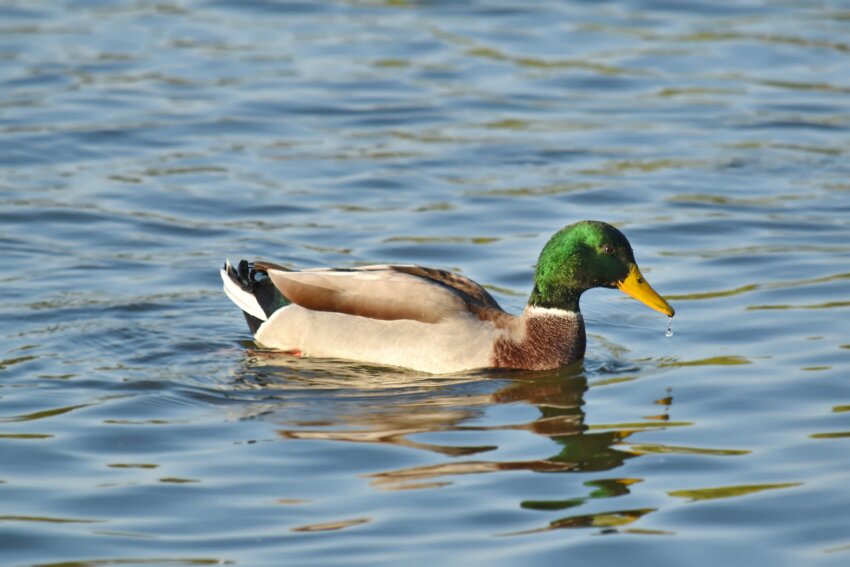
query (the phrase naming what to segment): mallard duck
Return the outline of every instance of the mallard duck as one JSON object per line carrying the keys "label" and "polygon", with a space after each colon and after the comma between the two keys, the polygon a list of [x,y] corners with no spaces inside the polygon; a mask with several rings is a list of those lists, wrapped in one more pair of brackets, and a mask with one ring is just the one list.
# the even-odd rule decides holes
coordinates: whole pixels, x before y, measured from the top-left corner
{"label": "mallard duck", "polygon": [[234,266],[227,261],[221,271],[225,294],[242,310],[256,341],[264,346],[298,355],[335,358],[400,367],[431,373],[452,373],[482,368],[503,368],[543,370],[567,366],[584,356],[586,341],[584,322],[578,304],[583,291],[596,287],[616,288],[672,318],[674,310],[644,279],[635,261],[630,243],[617,228],[600,221],[584,221],[566,226],[551,237],[539,255],[529,302],[521,315],[507,314],[482,286],[463,276],[445,270],[409,265],[374,265],[352,268],[333,268],[296,271],[267,261],[241,262]]}

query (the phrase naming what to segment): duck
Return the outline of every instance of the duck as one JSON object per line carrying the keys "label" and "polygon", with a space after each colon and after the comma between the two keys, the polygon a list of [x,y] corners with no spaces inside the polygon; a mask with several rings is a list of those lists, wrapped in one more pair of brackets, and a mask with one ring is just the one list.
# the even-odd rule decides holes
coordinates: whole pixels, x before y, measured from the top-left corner
{"label": "duck", "polygon": [[540,252],[527,305],[519,316],[506,312],[483,286],[456,272],[414,265],[375,265],[297,270],[267,261],[226,261],[220,271],[225,295],[242,310],[255,342],[266,348],[298,356],[342,359],[373,365],[399,367],[431,374],[449,374],[484,369],[551,370],[569,366],[584,357],[586,345],[585,323],[578,304],[584,291],[597,287],[617,289],[671,318],[675,309],[647,283],[636,262],[631,245],[622,231],[603,221],[584,220],[565,226],[551,237]]}

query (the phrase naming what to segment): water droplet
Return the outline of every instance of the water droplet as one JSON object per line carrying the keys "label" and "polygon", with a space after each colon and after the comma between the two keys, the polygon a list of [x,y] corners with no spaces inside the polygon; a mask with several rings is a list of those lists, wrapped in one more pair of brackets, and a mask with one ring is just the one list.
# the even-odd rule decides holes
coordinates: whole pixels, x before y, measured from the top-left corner
{"label": "water droplet", "polygon": [[672,317],[668,317],[668,324],[667,329],[665,335],[668,338],[673,336],[672,323],[673,318]]}

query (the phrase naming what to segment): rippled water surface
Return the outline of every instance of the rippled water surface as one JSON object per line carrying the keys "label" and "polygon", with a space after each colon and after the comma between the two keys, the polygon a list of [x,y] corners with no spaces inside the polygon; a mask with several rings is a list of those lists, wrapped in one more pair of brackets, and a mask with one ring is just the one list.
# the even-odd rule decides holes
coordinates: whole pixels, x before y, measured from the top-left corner
{"label": "rippled water surface", "polygon": [[[478,2],[209,0],[15,1],[0,3],[0,242],[5,260],[0,285],[0,564],[13,566],[186,565],[850,565],[850,93],[850,8],[842,2],[743,1]],[[224,258],[264,258],[300,267],[407,261],[457,270],[485,284],[507,310],[519,311],[527,300],[536,254],[553,231],[580,218],[607,219],[627,233],[647,278],[678,310],[669,339],[664,317],[613,290],[593,290],[582,301],[590,339],[585,363],[562,373],[473,373],[460,376],[430,376],[328,360],[296,359],[256,350],[239,312],[221,293],[217,270]]]}

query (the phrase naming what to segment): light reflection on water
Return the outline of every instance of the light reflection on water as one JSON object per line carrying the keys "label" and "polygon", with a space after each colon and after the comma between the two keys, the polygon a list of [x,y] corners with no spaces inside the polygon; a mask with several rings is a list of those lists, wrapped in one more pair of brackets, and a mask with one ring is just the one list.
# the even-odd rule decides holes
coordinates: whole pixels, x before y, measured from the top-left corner
{"label": "light reflection on water", "polygon": [[[560,563],[705,564],[844,565],[850,552],[844,472],[850,468],[848,278],[849,17],[837,4],[614,2],[469,3],[222,1],[11,3],[0,7],[0,241],[7,260],[0,284],[0,562],[11,565],[218,564]],[[217,270],[225,258],[265,258],[301,267],[409,261],[458,270],[487,286],[505,308],[518,312],[528,297],[535,256],[551,232],[582,217],[613,221],[629,236],[643,271],[677,309],[675,335],[665,339],[663,318],[613,291],[593,290],[582,301],[589,339],[587,360],[562,372],[431,376],[335,361],[294,359],[256,349],[240,316],[221,293]]]}

